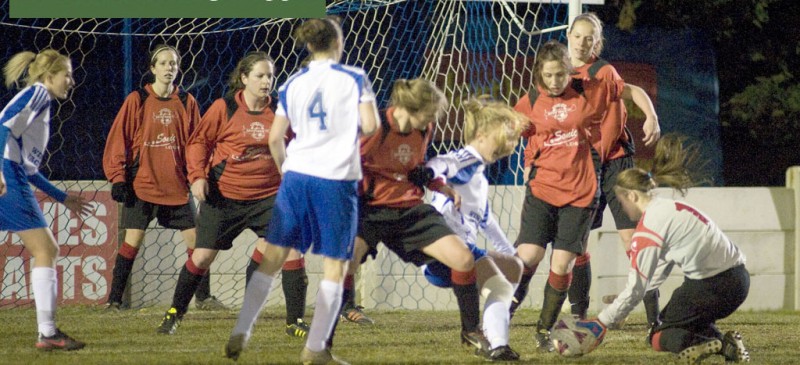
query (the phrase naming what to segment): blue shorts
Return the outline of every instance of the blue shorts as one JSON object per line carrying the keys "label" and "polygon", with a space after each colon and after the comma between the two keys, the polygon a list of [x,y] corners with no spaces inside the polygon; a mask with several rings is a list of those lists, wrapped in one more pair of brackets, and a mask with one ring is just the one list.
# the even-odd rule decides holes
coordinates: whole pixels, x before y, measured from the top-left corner
{"label": "blue shorts", "polygon": [[[423,273],[428,281],[435,286],[442,288],[448,288],[452,287],[451,276],[451,269],[444,264],[438,261],[431,262],[423,267]],[[486,250],[478,247],[472,243],[467,244],[472,253],[475,261],[486,256]]]}
{"label": "blue shorts", "polygon": [[3,176],[6,182],[7,190],[6,194],[0,196],[0,231],[19,232],[32,229],[44,228],[48,227],[40,207],[31,187],[26,174],[21,165],[3,158]]}
{"label": "blue shorts", "polygon": [[354,241],[356,235],[358,214],[357,181],[330,180],[297,173],[292,171],[285,173],[278,191],[273,212],[265,239],[270,243],[278,246],[294,248],[304,253],[310,248],[312,253],[339,260],[348,260],[352,258]]}

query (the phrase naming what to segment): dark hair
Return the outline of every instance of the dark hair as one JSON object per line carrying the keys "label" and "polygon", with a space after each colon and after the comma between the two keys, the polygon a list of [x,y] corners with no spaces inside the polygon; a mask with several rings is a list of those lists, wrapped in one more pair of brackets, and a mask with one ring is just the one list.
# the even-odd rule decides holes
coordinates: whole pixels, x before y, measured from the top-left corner
{"label": "dark hair", "polygon": [[255,64],[261,61],[266,61],[270,63],[274,63],[273,59],[266,52],[258,51],[254,51],[246,54],[237,64],[234,70],[230,73],[228,85],[228,90],[226,95],[230,96],[234,94],[245,87],[241,80],[241,75],[248,75],[252,70]]}
{"label": "dark hair", "polygon": [[558,61],[567,71],[570,75],[575,73],[574,68],[571,63],[569,52],[567,47],[563,44],[555,40],[550,40],[538,49],[534,69],[534,81],[537,86],[545,87],[543,80],[541,75],[544,63],[551,61]]}
{"label": "dark hair", "polygon": [[707,163],[699,157],[699,146],[694,143],[688,143],[688,137],[678,134],[668,134],[660,139],[657,144],[651,167],[649,172],[641,168],[634,168],[625,170],[618,175],[615,186],[626,189],[647,192],[659,186],[668,186],[685,194],[687,189],[701,181],[702,171]]}
{"label": "dark hair", "polygon": [[293,33],[294,38],[303,45],[308,45],[311,52],[323,52],[327,51],[331,48],[335,40],[343,33],[337,17],[327,17],[323,19],[310,19],[301,24]]}

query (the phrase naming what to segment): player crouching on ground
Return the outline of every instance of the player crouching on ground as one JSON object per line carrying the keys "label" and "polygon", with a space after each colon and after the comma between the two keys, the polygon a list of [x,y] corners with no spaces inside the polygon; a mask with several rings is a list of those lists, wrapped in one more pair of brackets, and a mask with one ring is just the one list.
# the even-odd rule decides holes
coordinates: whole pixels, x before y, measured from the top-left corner
{"label": "player crouching on ground", "polygon": [[642,299],[647,289],[657,288],[667,277],[674,266],[679,266],[686,277],[682,285],[674,291],[672,297],[659,316],[660,323],[653,328],[648,339],[654,350],[674,352],[682,363],[697,364],[707,357],[716,354],[723,355],[728,362],[747,362],[751,359],[738,331],[728,331],[723,336],[714,323],[732,314],[747,299],[750,283],[749,274],[745,267],[745,256],[705,214],[687,203],[655,196],[651,190],[660,185],[667,185],[684,193],[693,182],[684,163],[696,160],[696,151],[684,148],[685,137],[667,136],[657,144],[652,172],[636,168],[626,170],[619,175],[615,189],[626,213],[633,219],[639,221],[633,237],[631,261],[627,287],[611,305],[603,310],[594,321],[604,325],[613,325],[624,319]]}

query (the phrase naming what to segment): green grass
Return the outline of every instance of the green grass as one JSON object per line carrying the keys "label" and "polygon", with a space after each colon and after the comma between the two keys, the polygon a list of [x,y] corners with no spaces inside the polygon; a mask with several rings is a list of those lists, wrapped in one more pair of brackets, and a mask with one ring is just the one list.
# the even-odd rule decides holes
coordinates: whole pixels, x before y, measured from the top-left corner
{"label": "green grass", "polygon": [[[30,308],[0,310],[0,364],[235,364],[223,357],[223,347],[235,322],[237,312],[190,312],[175,336],[156,335],[155,331],[165,308],[153,308],[127,311],[117,314],[105,314],[95,307],[66,307],[59,310],[58,324],[64,331],[89,344],[82,351],[45,353],[35,350],[36,323],[34,310]],[[400,311],[382,312],[367,312],[377,321],[374,327],[363,327],[350,323],[339,323],[334,349],[336,355],[355,364],[477,364],[486,362],[472,356],[459,342],[459,322],[457,312]],[[609,332],[603,345],[592,353],[580,358],[562,358],[555,354],[536,353],[531,337],[538,312],[523,310],[514,318],[511,333],[511,346],[522,355],[522,363],[549,364],[668,364],[674,362],[671,355],[652,351],[644,342],[646,331],[641,314],[632,316],[623,330]],[[718,324],[722,330],[739,329],[745,337],[745,343],[751,351],[753,364],[795,364],[800,362],[800,337],[797,330],[798,312],[739,312]],[[297,363],[304,341],[286,336],[282,308],[269,308],[262,316],[248,347],[237,364],[264,364]],[[723,364],[723,357],[715,356],[706,360],[703,364]]]}

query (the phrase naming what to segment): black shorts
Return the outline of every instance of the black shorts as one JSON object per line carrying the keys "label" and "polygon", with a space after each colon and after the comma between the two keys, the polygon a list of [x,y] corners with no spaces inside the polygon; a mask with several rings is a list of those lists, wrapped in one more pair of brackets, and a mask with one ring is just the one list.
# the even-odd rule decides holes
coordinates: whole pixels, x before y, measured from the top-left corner
{"label": "black shorts", "polygon": [[610,208],[617,230],[632,229],[636,228],[637,222],[631,220],[623,210],[621,204],[617,198],[614,189],[617,177],[622,171],[634,167],[633,156],[626,156],[617,159],[611,160],[605,163],[602,168],[601,189],[601,193],[596,214],[592,224],[592,229],[596,229],[602,226],[603,218],[603,214],[607,205]]}
{"label": "black shorts", "polygon": [[246,201],[234,200],[219,196],[200,203],[196,218],[197,228],[196,248],[203,248],[217,250],[226,250],[230,249],[235,238],[239,236],[248,227],[260,237],[265,237],[272,215],[276,197],[274,194],[273,196],[261,199]]}
{"label": "black shorts", "polygon": [[575,253],[579,255],[583,254],[586,248],[584,244],[588,236],[594,210],[593,208],[581,208],[572,206],[556,207],[545,202],[533,195],[530,189],[526,189],[526,195],[521,214],[520,232],[516,242],[517,247],[521,243],[535,244],[545,248],[552,241],[553,248]]}
{"label": "black shorts", "polygon": [[433,207],[427,204],[421,204],[411,208],[363,207],[360,213],[358,236],[365,240],[370,249],[371,253],[376,251],[378,242],[383,242],[385,246],[395,253],[404,261],[420,266],[434,260],[433,258],[425,254],[420,250],[446,236],[454,234],[452,230],[448,227],[442,215]]}
{"label": "black shorts", "polygon": [[195,227],[194,214],[192,199],[186,204],[177,206],[161,205],[144,201],[137,197],[134,202],[123,204],[121,214],[121,218],[120,229],[133,229],[146,230],[152,220],[156,217],[158,224],[169,229],[185,230]]}

